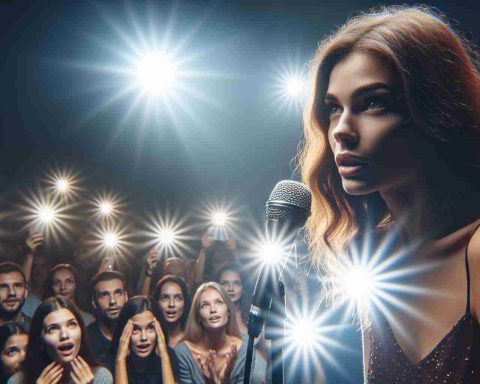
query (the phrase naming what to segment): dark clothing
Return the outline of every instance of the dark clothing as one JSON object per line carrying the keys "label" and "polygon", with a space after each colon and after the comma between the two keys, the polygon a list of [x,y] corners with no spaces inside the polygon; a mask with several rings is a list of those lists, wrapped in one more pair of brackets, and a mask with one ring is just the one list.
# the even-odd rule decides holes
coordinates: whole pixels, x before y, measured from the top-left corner
{"label": "dark clothing", "polygon": [[97,360],[108,368],[113,372],[112,367],[112,363],[111,354],[110,350],[112,342],[104,336],[100,328],[98,320],[90,324],[86,329],[88,338],[92,352]]}
{"label": "dark clothing", "polygon": [[[411,363],[397,342],[386,318],[380,313],[373,318],[370,330],[367,335],[370,341],[370,351],[367,384],[436,384],[440,383],[451,384],[472,384],[480,382],[480,325],[472,316],[470,310],[470,278],[467,251],[468,245],[465,250],[465,260],[467,284],[467,305],[466,312],[458,321],[449,332],[433,349],[426,357],[416,364]],[[472,235],[479,227],[477,226]]]}
{"label": "dark clothing", "polygon": [[[147,360],[145,367],[142,371],[133,368],[138,365],[136,360],[140,358],[131,355],[127,357],[128,384],[163,384],[161,363],[160,358],[154,352]],[[168,346],[168,352],[173,373],[176,380],[179,376],[179,363],[174,351]]]}

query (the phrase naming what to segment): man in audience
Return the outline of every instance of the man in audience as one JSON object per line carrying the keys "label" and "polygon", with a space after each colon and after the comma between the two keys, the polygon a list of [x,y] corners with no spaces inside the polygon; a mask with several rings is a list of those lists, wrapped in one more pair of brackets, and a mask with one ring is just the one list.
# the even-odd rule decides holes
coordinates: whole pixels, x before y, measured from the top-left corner
{"label": "man in audience", "polygon": [[16,263],[12,262],[2,262],[0,265],[0,325],[13,321],[21,323],[26,330],[29,330],[30,326],[31,318],[22,313],[22,308],[28,293],[27,288],[27,281],[22,267]]}
{"label": "man in audience", "polygon": [[92,304],[95,312],[96,320],[87,327],[87,334],[94,354],[100,362],[104,364],[111,369],[113,360],[110,349],[115,324],[121,310],[128,299],[128,295],[126,289],[126,283],[124,275],[117,271],[110,271],[103,271],[98,273],[92,278],[91,283],[93,289],[92,298]]}

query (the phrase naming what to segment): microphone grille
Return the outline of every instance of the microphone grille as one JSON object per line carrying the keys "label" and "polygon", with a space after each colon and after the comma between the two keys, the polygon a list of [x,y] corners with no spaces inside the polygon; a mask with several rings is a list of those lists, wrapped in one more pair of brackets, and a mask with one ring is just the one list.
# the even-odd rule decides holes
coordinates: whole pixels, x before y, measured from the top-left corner
{"label": "microphone grille", "polygon": [[299,182],[291,180],[284,180],[277,183],[273,189],[267,202],[267,210],[266,214],[267,218],[276,219],[284,219],[291,215],[291,209],[304,211],[305,217],[306,217],[310,214],[311,200],[311,192],[305,185]]}

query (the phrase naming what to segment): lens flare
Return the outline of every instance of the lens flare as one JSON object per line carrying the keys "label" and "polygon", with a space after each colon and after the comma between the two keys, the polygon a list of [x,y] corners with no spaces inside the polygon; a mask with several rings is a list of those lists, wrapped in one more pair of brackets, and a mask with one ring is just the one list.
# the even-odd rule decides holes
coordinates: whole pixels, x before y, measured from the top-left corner
{"label": "lens flare", "polygon": [[72,169],[68,169],[57,167],[47,172],[46,178],[49,188],[54,193],[66,198],[71,198],[76,197],[80,194],[81,190],[79,184],[80,180],[77,172]]}
{"label": "lens flare", "polygon": [[95,217],[99,220],[113,220],[117,218],[121,215],[121,208],[125,206],[122,199],[116,194],[111,192],[104,192],[93,197],[91,204],[93,207],[93,213]]}
{"label": "lens flare", "polygon": [[222,226],[226,226],[228,223],[228,216],[225,212],[219,211],[215,212],[214,212],[212,216],[212,221],[213,225]]}
{"label": "lens flare", "polygon": [[136,64],[136,79],[140,87],[146,92],[152,95],[160,96],[165,94],[174,86],[178,76],[177,67],[173,60],[163,53],[155,52],[145,54]]}

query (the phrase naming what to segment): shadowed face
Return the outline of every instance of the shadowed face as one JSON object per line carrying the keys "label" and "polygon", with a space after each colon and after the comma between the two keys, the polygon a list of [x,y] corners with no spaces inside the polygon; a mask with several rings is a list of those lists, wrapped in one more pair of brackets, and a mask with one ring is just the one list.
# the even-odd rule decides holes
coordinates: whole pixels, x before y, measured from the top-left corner
{"label": "shadowed face", "polygon": [[71,271],[67,269],[59,269],[53,274],[52,281],[52,288],[55,294],[56,295],[61,296],[73,301],[75,298],[75,294],[76,284],[75,277]]}
{"label": "shadowed face", "polygon": [[220,276],[219,282],[225,290],[229,295],[233,302],[235,303],[239,302],[242,296],[243,290],[243,286],[241,277],[239,273],[235,271],[231,270],[225,270]]}
{"label": "shadowed face", "polygon": [[99,317],[110,320],[116,320],[121,310],[128,299],[128,296],[124,287],[122,280],[117,278],[113,279],[100,281],[95,285],[95,299],[93,303],[97,310]]}
{"label": "shadowed face", "polygon": [[167,282],[162,286],[159,298],[159,304],[167,322],[172,323],[179,321],[183,313],[184,309],[184,297],[181,288],[177,283],[173,282]]}
{"label": "shadowed face", "polygon": [[2,369],[7,376],[10,376],[20,370],[22,362],[25,360],[26,353],[28,341],[28,334],[12,334],[7,340],[1,352],[0,358],[2,363]]}

